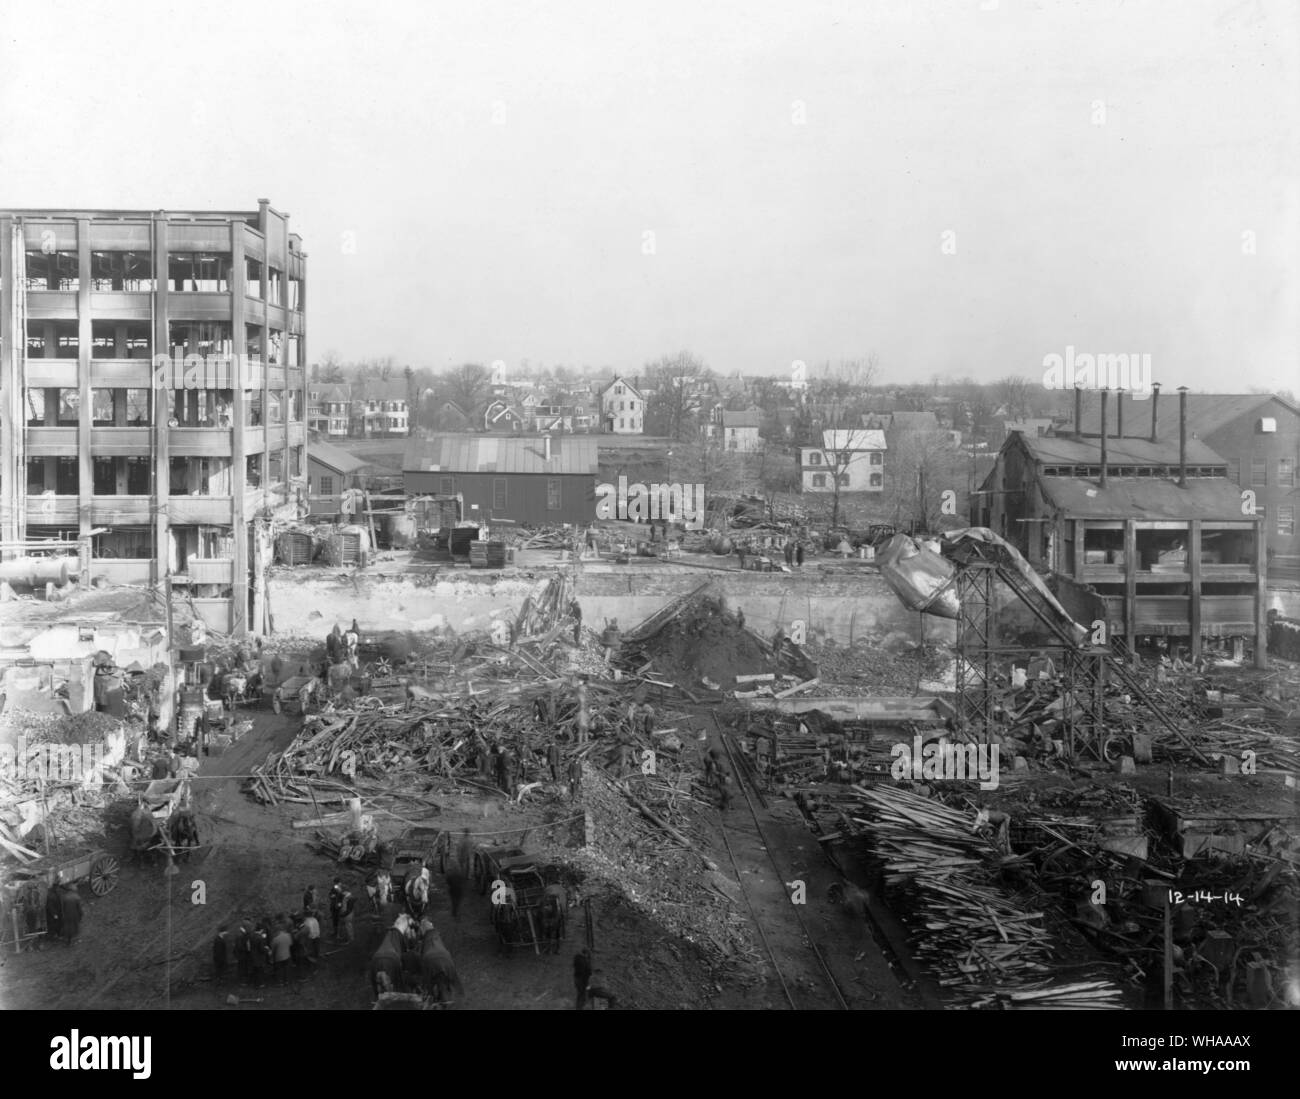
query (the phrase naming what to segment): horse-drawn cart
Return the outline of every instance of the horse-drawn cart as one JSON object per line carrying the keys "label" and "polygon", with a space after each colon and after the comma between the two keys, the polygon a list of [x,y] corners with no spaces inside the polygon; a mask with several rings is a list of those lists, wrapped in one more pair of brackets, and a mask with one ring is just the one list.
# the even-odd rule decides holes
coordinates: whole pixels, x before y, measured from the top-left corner
{"label": "horse-drawn cart", "polygon": [[272,708],[277,715],[283,711],[305,715],[310,701],[316,696],[322,681],[316,676],[301,675],[287,679],[277,687],[272,699]]}
{"label": "horse-drawn cart", "polygon": [[559,882],[560,875],[557,867],[540,864],[536,857],[514,847],[480,847],[474,854],[474,880],[480,891],[489,893],[491,922],[503,951],[510,955],[516,947],[531,947],[540,954],[544,945],[555,950],[566,933],[567,892]]}
{"label": "horse-drawn cart", "polygon": [[48,890],[57,880],[63,883],[78,883],[86,880],[94,896],[104,896],[116,886],[120,868],[118,861],[114,856],[103,850],[95,850],[74,857],[61,859],[47,857],[38,859],[12,871],[9,876],[16,881],[29,881],[43,884]]}

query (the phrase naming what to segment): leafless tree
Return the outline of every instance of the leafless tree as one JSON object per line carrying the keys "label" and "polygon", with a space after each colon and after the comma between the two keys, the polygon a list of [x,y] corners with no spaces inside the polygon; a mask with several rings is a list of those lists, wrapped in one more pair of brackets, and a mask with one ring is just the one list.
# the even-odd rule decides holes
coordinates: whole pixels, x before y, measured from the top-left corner
{"label": "leafless tree", "polygon": [[709,376],[711,373],[700,358],[684,350],[670,356],[666,356],[645,365],[644,373],[656,391],[654,397],[648,402],[645,421],[647,433],[665,435],[676,442],[684,441],[693,433],[691,389],[697,380]]}
{"label": "leafless tree", "polygon": [[933,530],[939,523],[944,491],[956,491],[960,488],[962,455],[947,433],[941,430],[898,432],[892,442],[887,467],[889,492],[893,505],[893,524],[901,528],[914,519],[923,530]]}
{"label": "leafless tree", "polygon": [[1014,420],[1025,420],[1031,413],[1031,399],[1041,387],[1034,384],[1030,379],[1020,376],[1009,375],[998,380],[994,386],[994,393],[998,402],[1006,407],[1008,415]]}
{"label": "leafless tree", "polygon": [[487,368],[480,364],[466,363],[445,375],[445,390],[447,399],[454,401],[471,421],[478,421],[478,415],[485,405],[489,391],[490,374]]}

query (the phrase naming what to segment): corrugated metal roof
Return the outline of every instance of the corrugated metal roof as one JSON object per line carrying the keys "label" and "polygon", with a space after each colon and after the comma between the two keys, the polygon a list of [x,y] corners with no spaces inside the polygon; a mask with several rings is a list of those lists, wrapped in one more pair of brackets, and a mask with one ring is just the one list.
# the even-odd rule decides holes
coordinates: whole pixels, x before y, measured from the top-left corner
{"label": "corrugated metal roof", "polygon": [[1241,489],[1224,478],[1188,478],[1187,488],[1179,488],[1174,480],[1159,478],[1109,478],[1105,488],[1090,480],[1046,476],[1040,480],[1043,491],[1050,502],[1068,515],[1083,518],[1130,518],[1156,520],[1206,519],[1211,520],[1243,520]]}
{"label": "corrugated metal roof", "polygon": [[[1187,407],[1187,429],[1189,438],[1203,438],[1240,417],[1259,410],[1258,415],[1276,415],[1279,409],[1263,410],[1272,402],[1277,401],[1283,410],[1291,408],[1285,401],[1268,394],[1190,394],[1186,395]],[[1179,436],[1179,394],[1162,391],[1157,412],[1157,434],[1161,441],[1177,443]],[[1125,434],[1150,434],[1152,399],[1135,400],[1126,397],[1124,404]],[[1084,432],[1098,433],[1100,429],[1100,408],[1098,395],[1085,393],[1082,421]],[[1116,424],[1115,401],[1111,400],[1108,412],[1108,427],[1113,431]],[[1074,424],[1071,411],[1070,428]]]}
{"label": "corrugated metal roof", "polygon": [[[1040,436],[1020,434],[1022,440],[1034,458],[1046,464],[1098,465],[1100,461],[1100,439],[1069,436]],[[1107,441],[1107,465],[1177,465],[1179,461],[1179,446],[1177,441],[1152,443],[1147,439],[1109,437]],[[1226,465],[1226,460],[1200,440],[1188,439],[1186,460],[1189,465]]]}
{"label": "corrugated metal roof", "polygon": [[404,472],[486,473],[490,472],[562,475],[596,475],[598,467],[598,440],[589,436],[559,435],[551,436],[551,459],[546,461],[544,436],[498,436],[482,434],[442,434],[432,438],[412,440],[408,445],[403,465]]}

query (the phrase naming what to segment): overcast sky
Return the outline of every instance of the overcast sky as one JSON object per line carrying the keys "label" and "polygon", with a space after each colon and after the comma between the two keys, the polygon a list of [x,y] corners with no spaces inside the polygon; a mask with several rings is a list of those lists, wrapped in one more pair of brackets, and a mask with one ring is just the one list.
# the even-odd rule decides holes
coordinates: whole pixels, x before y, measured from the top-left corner
{"label": "overcast sky", "polygon": [[875,352],[886,380],[1042,374],[1044,356],[1065,351],[1151,353],[1154,381],[1209,390],[1297,386],[1300,307],[1297,176],[1300,6],[1289,0],[1058,3],[1015,0],[895,3],[762,2],[344,3],[99,4],[9,0],[0,32],[0,206],[254,210],[261,196],[289,214],[309,256],[308,350],[434,366],[496,360],[635,370],[648,359],[686,347],[721,372],[770,373]]}

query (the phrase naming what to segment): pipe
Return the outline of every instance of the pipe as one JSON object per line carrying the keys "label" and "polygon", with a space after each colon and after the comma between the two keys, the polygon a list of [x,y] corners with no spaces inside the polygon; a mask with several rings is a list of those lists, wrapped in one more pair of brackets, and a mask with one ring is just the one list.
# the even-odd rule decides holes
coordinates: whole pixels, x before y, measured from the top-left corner
{"label": "pipe", "polygon": [[1107,484],[1107,428],[1108,390],[1103,388],[1100,397],[1101,402],[1100,409],[1100,487],[1105,488]]}
{"label": "pipe", "polygon": [[1186,434],[1187,430],[1186,415],[1186,399],[1188,387],[1181,385],[1178,389],[1180,396],[1179,425],[1179,474],[1178,485],[1185,488],[1187,483],[1186,468]]}
{"label": "pipe", "polygon": [[1118,388],[1117,392],[1116,411],[1117,416],[1116,431],[1116,438],[1122,439],[1124,434],[1123,419],[1123,390]]}
{"label": "pipe", "polygon": [[1082,391],[1081,387],[1075,386],[1075,392],[1074,415],[1074,429],[1076,435],[1082,435],[1082,424],[1081,420],[1082,412]]}
{"label": "pipe", "polygon": [[1152,410],[1151,433],[1150,440],[1153,444],[1157,442],[1158,418],[1157,419],[1158,405],[1158,401],[1160,390],[1160,382],[1152,383]]}
{"label": "pipe", "polygon": [[0,563],[0,581],[15,583],[34,588],[41,587],[49,582],[61,587],[67,583],[70,570],[73,574],[79,572],[79,563],[76,558],[61,556],[59,557],[23,557]]}

